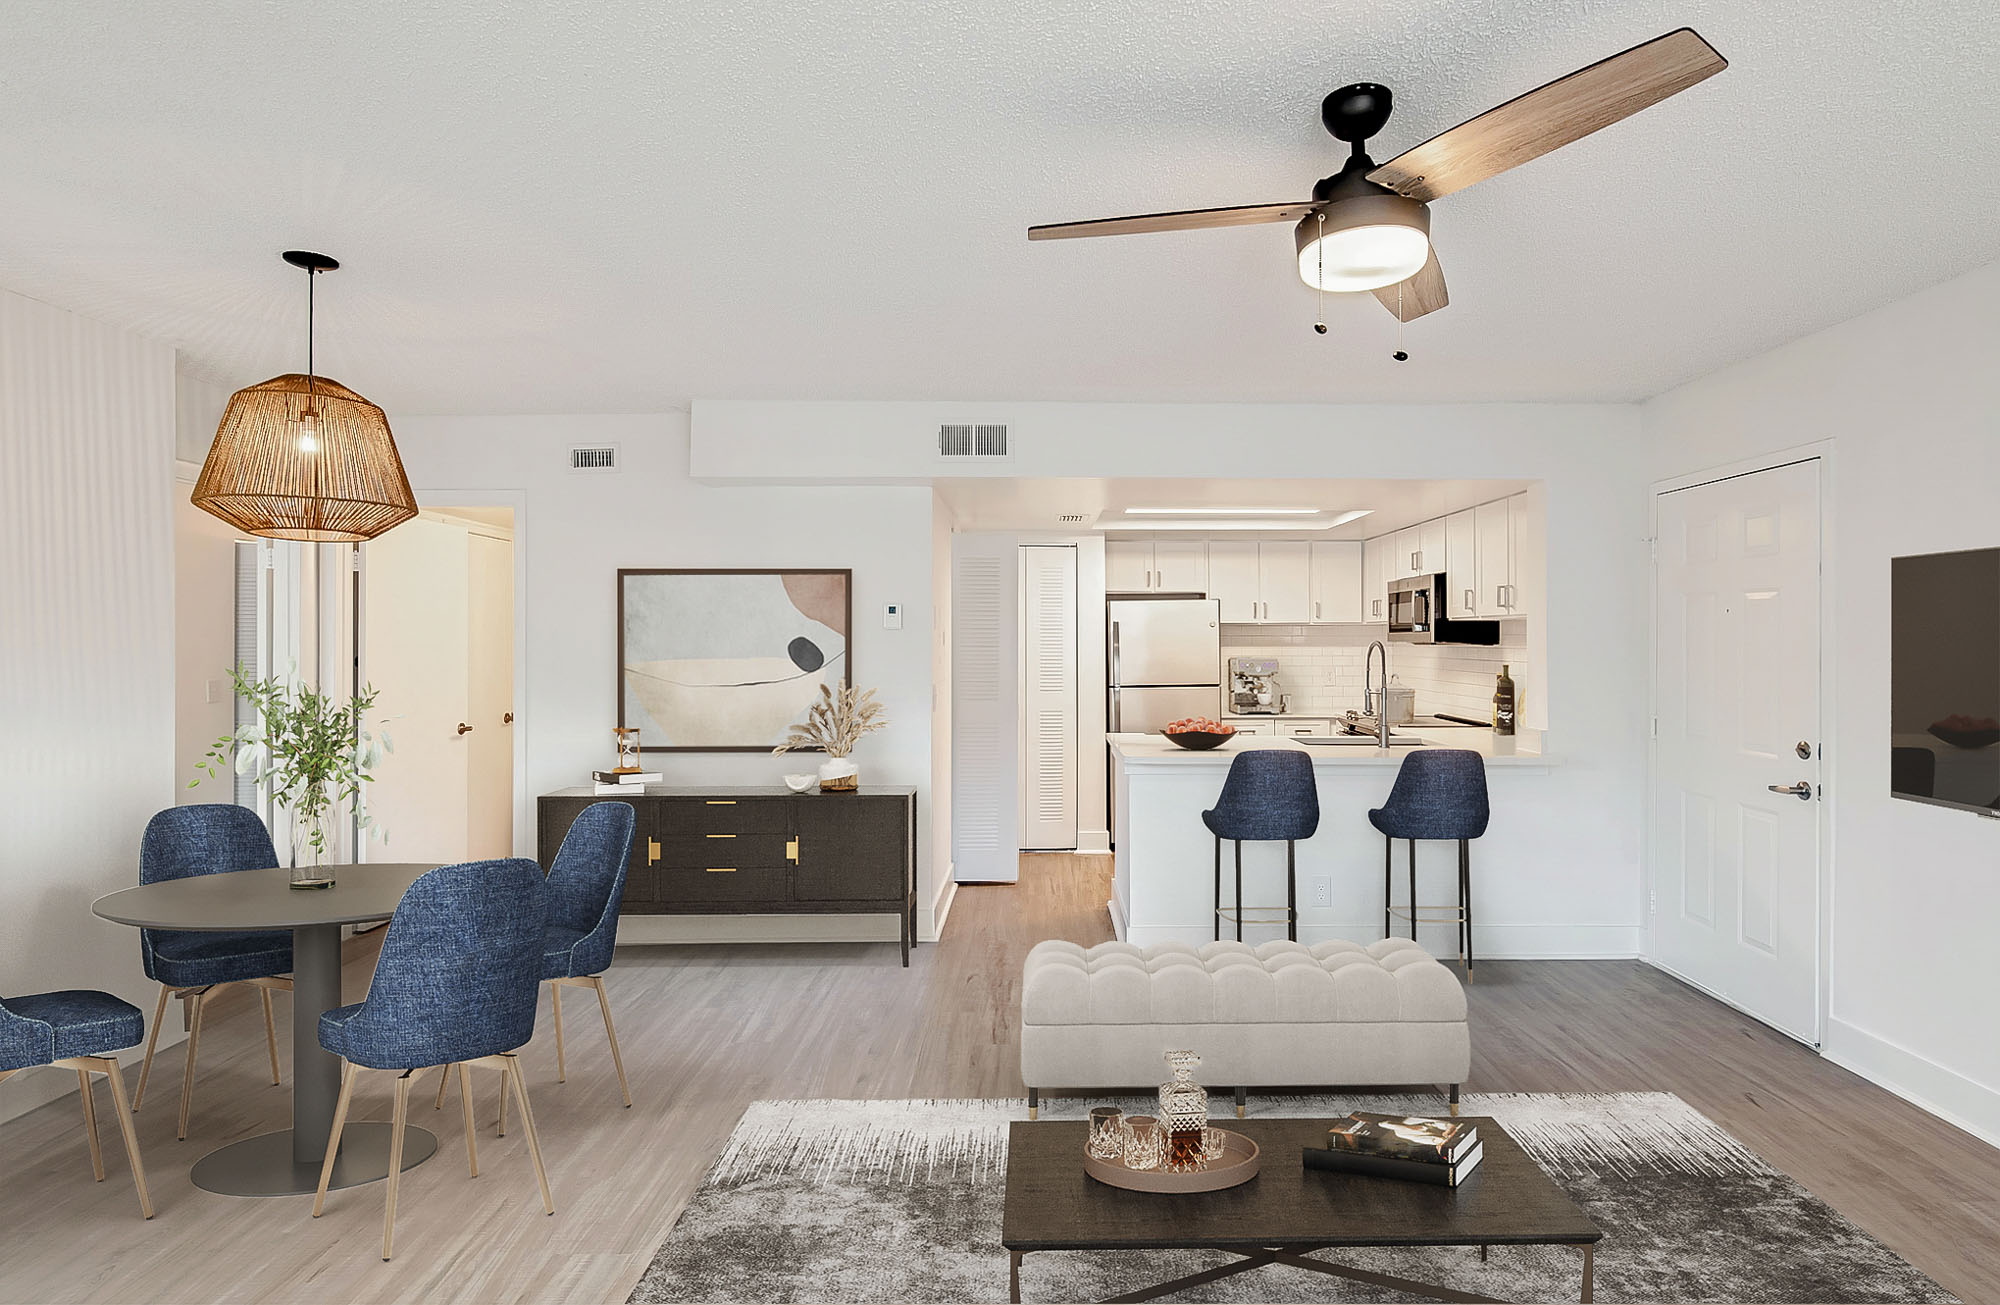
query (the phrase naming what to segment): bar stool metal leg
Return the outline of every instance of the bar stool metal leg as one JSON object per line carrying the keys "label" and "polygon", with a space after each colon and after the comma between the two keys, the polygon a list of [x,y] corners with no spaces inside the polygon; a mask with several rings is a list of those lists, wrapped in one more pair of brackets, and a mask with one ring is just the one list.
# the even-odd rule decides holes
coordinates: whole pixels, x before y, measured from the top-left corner
{"label": "bar stool metal leg", "polygon": [[1242,916],[1243,900],[1242,843],[1240,839],[1234,841],[1235,877],[1235,941],[1243,941],[1243,921]]}
{"label": "bar stool metal leg", "polygon": [[1384,882],[1384,918],[1383,939],[1391,937],[1392,908],[1393,838],[1385,835]]}
{"label": "bar stool metal leg", "polygon": [[1410,925],[1410,937],[1413,942],[1417,942],[1417,918],[1416,847],[1418,842],[1414,839],[1409,839],[1408,866]]}
{"label": "bar stool metal leg", "polygon": [[1286,843],[1287,851],[1287,877],[1288,899],[1287,905],[1288,921],[1288,940],[1296,942],[1298,937],[1297,930],[1298,914],[1296,904],[1296,882],[1295,841],[1287,839]]}
{"label": "bar stool metal leg", "polygon": [[1473,933],[1473,919],[1471,910],[1469,866],[1469,841],[1462,838],[1459,842],[1461,893],[1461,909],[1465,939],[1465,965],[1468,982],[1472,976],[1474,954],[1472,937]]}
{"label": "bar stool metal leg", "polygon": [[1222,916],[1220,895],[1222,878],[1222,870],[1220,844],[1222,840],[1218,834],[1214,841],[1214,941],[1220,941]]}

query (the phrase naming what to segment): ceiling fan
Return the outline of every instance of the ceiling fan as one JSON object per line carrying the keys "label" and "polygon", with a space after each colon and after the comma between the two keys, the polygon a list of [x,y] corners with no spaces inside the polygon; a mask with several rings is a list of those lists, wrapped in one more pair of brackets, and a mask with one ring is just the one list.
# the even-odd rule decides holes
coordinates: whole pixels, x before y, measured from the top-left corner
{"label": "ceiling fan", "polygon": [[1390,120],[1393,94],[1383,84],[1359,83],[1336,89],[1322,101],[1321,120],[1329,132],[1352,147],[1342,171],[1317,182],[1308,201],[1169,212],[1029,227],[1030,241],[1294,222],[1299,273],[1308,286],[1325,291],[1369,291],[1403,322],[1444,307],[1449,302],[1441,268],[1430,238],[1430,202],[1539,157],[1660,102],[1724,69],[1728,62],[1691,28],[1681,28],[1564,76],[1464,122],[1377,166],[1364,147]]}

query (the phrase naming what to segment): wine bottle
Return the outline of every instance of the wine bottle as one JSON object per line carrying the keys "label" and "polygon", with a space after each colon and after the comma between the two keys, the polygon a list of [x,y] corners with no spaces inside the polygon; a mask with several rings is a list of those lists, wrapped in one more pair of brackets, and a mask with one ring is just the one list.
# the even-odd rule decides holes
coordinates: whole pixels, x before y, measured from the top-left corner
{"label": "wine bottle", "polygon": [[1512,736],[1515,732],[1515,685],[1508,673],[1509,667],[1504,663],[1502,671],[1497,675],[1495,692],[1493,696],[1493,730],[1497,736]]}

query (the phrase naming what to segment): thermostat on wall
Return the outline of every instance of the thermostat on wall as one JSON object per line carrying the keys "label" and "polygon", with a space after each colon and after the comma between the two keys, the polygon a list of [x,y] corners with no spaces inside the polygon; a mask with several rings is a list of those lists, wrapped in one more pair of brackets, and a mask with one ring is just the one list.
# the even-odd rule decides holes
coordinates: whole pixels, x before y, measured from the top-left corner
{"label": "thermostat on wall", "polygon": [[885,605],[883,612],[883,628],[887,630],[900,630],[903,624],[902,609],[900,604],[891,603]]}

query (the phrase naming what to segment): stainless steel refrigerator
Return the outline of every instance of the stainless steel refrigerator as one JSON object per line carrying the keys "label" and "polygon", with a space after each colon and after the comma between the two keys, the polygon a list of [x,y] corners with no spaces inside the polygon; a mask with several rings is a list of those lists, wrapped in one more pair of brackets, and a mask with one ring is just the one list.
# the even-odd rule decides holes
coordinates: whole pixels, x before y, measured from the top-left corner
{"label": "stainless steel refrigerator", "polygon": [[1212,599],[1118,599],[1107,602],[1108,676],[1107,724],[1111,732],[1156,732],[1171,721],[1189,716],[1219,717],[1222,710],[1221,667],[1219,649],[1219,603]]}

